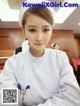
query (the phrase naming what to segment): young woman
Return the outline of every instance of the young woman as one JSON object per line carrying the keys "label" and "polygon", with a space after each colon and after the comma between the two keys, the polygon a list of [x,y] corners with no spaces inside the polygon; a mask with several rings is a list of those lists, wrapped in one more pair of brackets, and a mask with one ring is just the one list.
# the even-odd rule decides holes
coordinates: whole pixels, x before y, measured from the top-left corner
{"label": "young woman", "polygon": [[[52,28],[54,24],[54,19],[52,13],[52,11],[48,8],[38,8],[40,7],[33,8],[27,8],[22,7],[21,10],[22,12],[19,13],[21,14],[20,21],[20,25],[22,25],[22,30],[26,37],[29,42],[29,47],[26,52],[21,52],[16,55],[15,55],[8,59],[5,65],[3,72],[1,73],[0,80],[0,89],[5,87],[16,88],[18,87],[19,95],[19,106],[23,103],[26,106],[80,106],[80,90],[75,77],[73,73],[73,70],[69,63],[69,61],[65,53],[61,51],[57,50],[50,49],[46,49],[46,45],[47,45],[51,37],[52,32]],[[27,0],[27,2],[30,2],[32,0]],[[36,0],[39,2],[41,2],[41,0]],[[24,99],[23,100],[22,95],[24,95]]]}

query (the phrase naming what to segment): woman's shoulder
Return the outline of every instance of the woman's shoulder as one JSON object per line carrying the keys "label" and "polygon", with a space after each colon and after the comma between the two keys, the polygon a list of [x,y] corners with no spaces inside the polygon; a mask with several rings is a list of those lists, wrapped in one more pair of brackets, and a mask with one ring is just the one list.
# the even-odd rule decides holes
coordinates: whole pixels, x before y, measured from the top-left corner
{"label": "woman's shoulder", "polygon": [[46,53],[49,54],[61,56],[61,55],[65,55],[66,53],[63,51],[55,49],[47,48],[46,49]]}
{"label": "woman's shoulder", "polygon": [[69,59],[67,55],[64,51],[53,49],[46,49],[47,54],[47,58],[51,59],[49,60],[52,61],[53,64],[54,62],[58,63],[59,68],[62,67],[65,60],[68,62],[66,63],[69,63]]}
{"label": "woman's shoulder", "polygon": [[46,49],[47,58],[49,58],[54,61],[55,59],[57,62],[57,59],[60,63],[66,59],[69,60],[67,55],[64,51],[53,49]]}
{"label": "woman's shoulder", "polygon": [[14,64],[18,63],[24,59],[25,53],[26,52],[19,52],[18,54],[14,55],[13,55],[10,57],[9,57],[7,61],[11,62],[12,63],[16,63]]}

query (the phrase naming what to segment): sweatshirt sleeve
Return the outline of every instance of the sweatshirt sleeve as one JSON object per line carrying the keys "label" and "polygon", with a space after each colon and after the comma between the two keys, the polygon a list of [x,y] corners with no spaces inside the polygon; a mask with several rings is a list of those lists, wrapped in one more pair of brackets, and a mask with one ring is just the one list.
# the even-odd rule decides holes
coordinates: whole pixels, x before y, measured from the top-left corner
{"label": "sweatshirt sleeve", "polygon": [[[1,104],[1,89],[4,88],[17,88],[17,81],[15,77],[15,72],[14,68],[16,67],[16,63],[14,59],[13,58],[12,56],[11,58],[6,61],[4,68],[0,75],[0,104]],[[12,63],[12,64],[11,65],[11,63]],[[0,106],[1,106],[1,105],[0,105]]]}
{"label": "sweatshirt sleeve", "polygon": [[44,104],[39,104],[36,106],[80,106],[80,89],[78,85],[77,81],[74,75],[73,70],[69,62],[69,61],[67,56],[64,52],[60,54],[57,59],[58,59],[58,63],[60,70],[60,79],[58,91],[56,93],[52,94],[52,97],[47,100]]}

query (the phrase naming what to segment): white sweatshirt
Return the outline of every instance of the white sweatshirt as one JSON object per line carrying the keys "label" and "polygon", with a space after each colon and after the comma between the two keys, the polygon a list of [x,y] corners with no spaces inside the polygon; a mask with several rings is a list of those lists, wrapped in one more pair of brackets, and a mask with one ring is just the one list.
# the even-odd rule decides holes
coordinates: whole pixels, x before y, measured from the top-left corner
{"label": "white sweatshirt", "polygon": [[25,52],[29,46],[29,44],[28,40],[26,40],[22,42],[22,52]]}
{"label": "white sweatshirt", "polygon": [[[34,57],[30,54],[29,49],[25,52],[22,52],[9,58],[6,63],[3,72],[1,73],[0,80],[0,89],[6,87],[17,87],[18,84],[20,84],[22,88],[22,89],[26,89],[26,85],[30,85],[30,90],[29,88],[26,92],[26,94],[24,97],[24,102],[26,105],[27,106],[80,106],[80,89],[78,85],[75,77],[73,73],[73,70],[65,53],[59,50],[47,49],[45,49],[45,52],[43,56],[38,58]],[[19,106],[20,106],[21,102],[22,102],[21,98],[21,94],[19,94]],[[19,91],[20,93],[20,90]]]}

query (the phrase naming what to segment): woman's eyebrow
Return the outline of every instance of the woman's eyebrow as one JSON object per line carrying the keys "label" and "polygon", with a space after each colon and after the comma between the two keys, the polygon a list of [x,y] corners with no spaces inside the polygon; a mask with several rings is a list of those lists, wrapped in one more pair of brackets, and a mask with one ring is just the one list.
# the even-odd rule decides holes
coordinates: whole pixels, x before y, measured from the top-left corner
{"label": "woman's eyebrow", "polygon": [[51,27],[46,25],[44,26],[42,27]]}
{"label": "woman's eyebrow", "polygon": [[30,25],[28,26],[26,27],[36,27],[38,26]]}
{"label": "woman's eyebrow", "polygon": [[[29,27],[27,28],[34,27],[34,28],[38,26],[33,25],[30,25],[26,27]],[[45,25],[41,27],[45,28],[44,27],[50,28],[49,27],[51,26],[47,25]]]}

